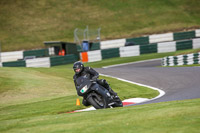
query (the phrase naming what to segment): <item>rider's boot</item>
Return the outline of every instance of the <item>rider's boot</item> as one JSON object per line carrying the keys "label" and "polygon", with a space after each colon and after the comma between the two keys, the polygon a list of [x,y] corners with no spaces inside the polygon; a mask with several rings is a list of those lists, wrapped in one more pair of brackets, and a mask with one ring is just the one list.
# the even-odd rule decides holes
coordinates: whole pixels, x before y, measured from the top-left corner
{"label": "rider's boot", "polygon": [[105,79],[100,79],[102,80],[98,80],[98,83],[106,88],[113,97],[116,98],[114,97],[118,98],[117,93],[112,90],[109,85]]}
{"label": "rider's boot", "polygon": [[110,87],[108,88],[107,88],[111,95],[113,95],[115,98],[117,95],[116,91],[115,93]]}
{"label": "rider's boot", "polygon": [[111,93],[110,94],[114,96],[114,98],[118,98],[117,93],[112,90],[112,89],[106,81],[104,82],[106,89],[109,89],[107,90]]}

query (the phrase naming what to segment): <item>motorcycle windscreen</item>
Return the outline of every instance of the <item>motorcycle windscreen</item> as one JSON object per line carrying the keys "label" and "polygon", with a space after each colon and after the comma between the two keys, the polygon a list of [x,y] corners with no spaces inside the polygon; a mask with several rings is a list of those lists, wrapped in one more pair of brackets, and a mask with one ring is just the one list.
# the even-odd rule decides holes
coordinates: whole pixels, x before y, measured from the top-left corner
{"label": "motorcycle windscreen", "polygon": [[76,82],[78,87],[76,88],[77,90],[77,92],[79,96],[83,96],[89,89],[91,87],[92,83],[89,78],[85,77],[86,76],[82,76],[80,77],[76,80]]}

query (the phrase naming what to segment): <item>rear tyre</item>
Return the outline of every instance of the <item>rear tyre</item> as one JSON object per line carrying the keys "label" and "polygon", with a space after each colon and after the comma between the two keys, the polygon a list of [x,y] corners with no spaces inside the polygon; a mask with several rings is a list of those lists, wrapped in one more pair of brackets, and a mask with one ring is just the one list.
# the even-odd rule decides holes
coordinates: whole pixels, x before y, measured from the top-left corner
{"label": "rear tyre", "polygon": [[115,105],[114,103],[113,107],[123,107],[123,104],[120,98],[118,98],[113,101],[115,101]]}

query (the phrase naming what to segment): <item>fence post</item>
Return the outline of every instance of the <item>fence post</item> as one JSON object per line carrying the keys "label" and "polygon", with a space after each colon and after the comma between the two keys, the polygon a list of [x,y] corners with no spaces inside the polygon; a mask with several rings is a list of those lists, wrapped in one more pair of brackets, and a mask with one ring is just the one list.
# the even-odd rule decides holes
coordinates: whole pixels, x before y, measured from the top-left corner
{"label": "fence post", "polygon": [[0,63],[1,61],[1,41],[0,43]]}

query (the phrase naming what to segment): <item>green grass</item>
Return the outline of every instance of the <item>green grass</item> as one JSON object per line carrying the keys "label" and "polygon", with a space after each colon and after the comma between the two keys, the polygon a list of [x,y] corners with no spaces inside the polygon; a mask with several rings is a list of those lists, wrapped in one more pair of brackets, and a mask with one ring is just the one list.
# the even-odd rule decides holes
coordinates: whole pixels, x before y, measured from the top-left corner
{"label": "green grass", "polygon": [[[20,103],[20,104],[29,102],[29,101],[33,102],[37,102],[43,100],[48,100],[53,98],[57,98],[69,96],[75,96],[74,99],[76,99],[76,93],[73,80],[73,76],[74,72],[73,73],[72,65],[68,65],[69,68],[62,66],[50,68],[0,68],[0,87],[1,85],[0,92],[0,106],[7,105],[16,104]],[[101,76],[100,78],[104,78],[110,83],[112,88],[117,92],[119,92],[119,94],[122,99],[130,97],[143,97],[150,98],[154,97],[159,94],[157,92],[147,88],[116,80],[116,79]]]}
{"label": "green grass", "polygon": [[113,132],[120,133],[135,133],[139,132],[152,133],[158,132],[167,133],[171,132],[176,133],[199,133],[200,113],[200,99],[195,99],[193,100],[189,100],[168,102],[153,104],[120,108],[101,110],[86,112],[67,114],[68,113],[58,114],[50,114],[28,117],[21,117],[17,119],[12,119],[1,121],[0,131],[6,133],[18,132],[23,133],[28,132],[33,133],[37,132],[48,133],[66,132],[75,133],[79,132],[96,133],[106,132],[107,133]]}
{"label": "green grass", "polygon": [[189,29],[195,29],[200,27],[200,19],[199,14],[200,10],[199,6],[200,2],[199,0],[156,0],[152,1],[140,0],[125,0],[127,1],[119,0],[100,0],[96,1],[86,0],[67,0],[63,1],[47,0],[34,1],[26,0],[0,0],[0,39],[2,46],[2,51],[7,51],[29,49],[40,48],[44,47],[43,41],[67,41],[73,42],[74,35],[73,33],[75,28],[85,29],[88,24],[89,29],[96,29],[101,27],[101,40],[124,38],[130,38],[157,33],[161,33],[177,31],[181,31]]}
{"label": "green grass", "polygon": [[200,65],[200,64],[194,64],[190,65],[182,65],[170,66],[163,66],[166,67],[199,67]]}
{"label": "green grass", "polygon": [[[13,123],[11,122],[22,118],[32,119],[33,117],[37,117],[45,115],[54,115],[71,111],[83,108],[85,108],[83,105],[79,106],[75,106],[77,96],[72,78],[74,73],[72,69],[72,64],[67,66],[62,66],[50,68],[0,68],[0,87],[1,85],[0,94],[0,122],[12,121],[8,124],[9,125]],[[158,95],[158,92],[145,87],[143,87],[124,82],[111,78],[101,76],[100,78],[105,78],[110,83],[112,88],[117,92],[121,99],[137,97],[152,98]]]}
{"label": "green grass", "polygon": [[28,102],[29,100],[32,102],[36,100],[36,99],[41,100],[52,98],[55,98],[65,96],[69,96],[74,95],[75,91],[74,89],[73,80],[71,76],[73,75],[73,71],[63,69],[59,68],[60,69],[52,68],[54,69],[40,68],[8,68],[4,67],[6,68],[0,68],[0,89],[1,99],[0,101],[1,105],[5,103],[6,104],[18,103]]}

